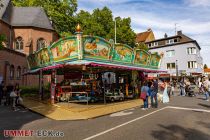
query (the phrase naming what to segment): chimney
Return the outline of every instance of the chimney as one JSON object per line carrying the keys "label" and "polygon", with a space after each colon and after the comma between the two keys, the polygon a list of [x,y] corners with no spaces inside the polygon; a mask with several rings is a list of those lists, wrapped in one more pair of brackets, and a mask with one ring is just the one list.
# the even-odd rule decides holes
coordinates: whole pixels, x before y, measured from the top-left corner
{"label": "chimney", "polygon": [[166,33],[164,34],[164,38],[167,38],[168,37]]}
{"label": "chimney", "polygon": [[180,30],[181,31],[177,31],[177,35],[182,35],[182,31]]}

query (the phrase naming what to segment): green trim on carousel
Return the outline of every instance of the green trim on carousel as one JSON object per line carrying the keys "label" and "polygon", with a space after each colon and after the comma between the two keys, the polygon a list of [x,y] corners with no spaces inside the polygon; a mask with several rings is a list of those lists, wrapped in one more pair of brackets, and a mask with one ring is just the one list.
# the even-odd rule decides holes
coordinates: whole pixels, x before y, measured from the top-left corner
{"label": "green trim on carousel", "polygon": [[[51,45],[45,48],[43,48],[33,54],[29,55],[27,58],[30,69],[33,70],[50,66],[53,66],[57,64],[65,64],[69,62],[80,60],[84,60],[102,63],[107,63],[119,65],[139,67],[150,69],[159,69],[160,64],[161,60],[161,56],[156,53],[151,54],[147,51],[140,49],[131,47],[125,44],[114,44],[113,40],[108,41],[103,38],[96,36],[84,35],[80,32],[74,36],[66,37],[67,38],[62,38],[55,42]],[[78,53],[82,53],[83,58],[79,57],[82,56]]]}

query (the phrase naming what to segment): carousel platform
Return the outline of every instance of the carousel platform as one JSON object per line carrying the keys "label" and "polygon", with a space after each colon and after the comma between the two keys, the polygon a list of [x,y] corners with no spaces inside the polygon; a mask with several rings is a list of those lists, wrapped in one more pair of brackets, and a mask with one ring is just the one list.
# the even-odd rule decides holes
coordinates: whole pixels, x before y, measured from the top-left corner
{"label": "carousel platform", "polygon": [[87,104],[69,103],[58,103],[53,105],[45,103],[39,102],[41,101],[33,100],[28,98],[24,98],[24,106],[28,108],[28,109],[32,111],[40,114],[51,119],[56,120],[83,120],[90,119],[106,115],[110,114],[124,110],[136,107],[143,105],[143,101],[139,99],[131,100],[120,102],[111,103],[105,104],[93,104],[85,105]]}

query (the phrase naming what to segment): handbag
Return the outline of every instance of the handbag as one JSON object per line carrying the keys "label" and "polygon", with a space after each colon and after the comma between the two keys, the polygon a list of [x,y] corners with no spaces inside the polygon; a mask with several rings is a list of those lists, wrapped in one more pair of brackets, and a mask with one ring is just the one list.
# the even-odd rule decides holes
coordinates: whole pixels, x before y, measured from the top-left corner
{"label": "handbag", "polygon": [[146,98],[146,92],[141,92],[140,99],[141,99],[145,100]]}
{"label": "handbag", "polygon": [[14,98],[18,96],[17,95],[13,90],[10,94],[10,97]]}
{"label": "handbag", "polygon": [[147,93],[143,90],[140,95],[140,99],[141,99],[145,100],[147,95]]}

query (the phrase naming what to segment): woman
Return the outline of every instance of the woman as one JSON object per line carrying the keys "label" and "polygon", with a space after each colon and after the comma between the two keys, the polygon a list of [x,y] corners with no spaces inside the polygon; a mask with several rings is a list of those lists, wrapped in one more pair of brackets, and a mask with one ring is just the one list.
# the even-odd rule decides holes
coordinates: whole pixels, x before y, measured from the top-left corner
{"label": "woman", "polygon": [[148,102],[149,92],[149,88],[146,82],[144,82],[142,88],[141,89],[141,93],[146,93],[146,97],[147,98],[143,99],[144,105],[145,106],[141,109],[144,110],[148,109]]}
{"label": "woman", "polygon": [[21,88],[20,90],[19,85],[20,84],[16,83],[15,88],[15,90],[14,90],[17,96],[16,98],[15,105],[16,103],[16,107],[19,103],[18,103],[20,96]]}
{"label": "woman", "polygon": [[168,103],[169,102],[169,98],[167,90],[168,86],[166,81],[164,84],[165,87],[163,93],[163,103]]}

